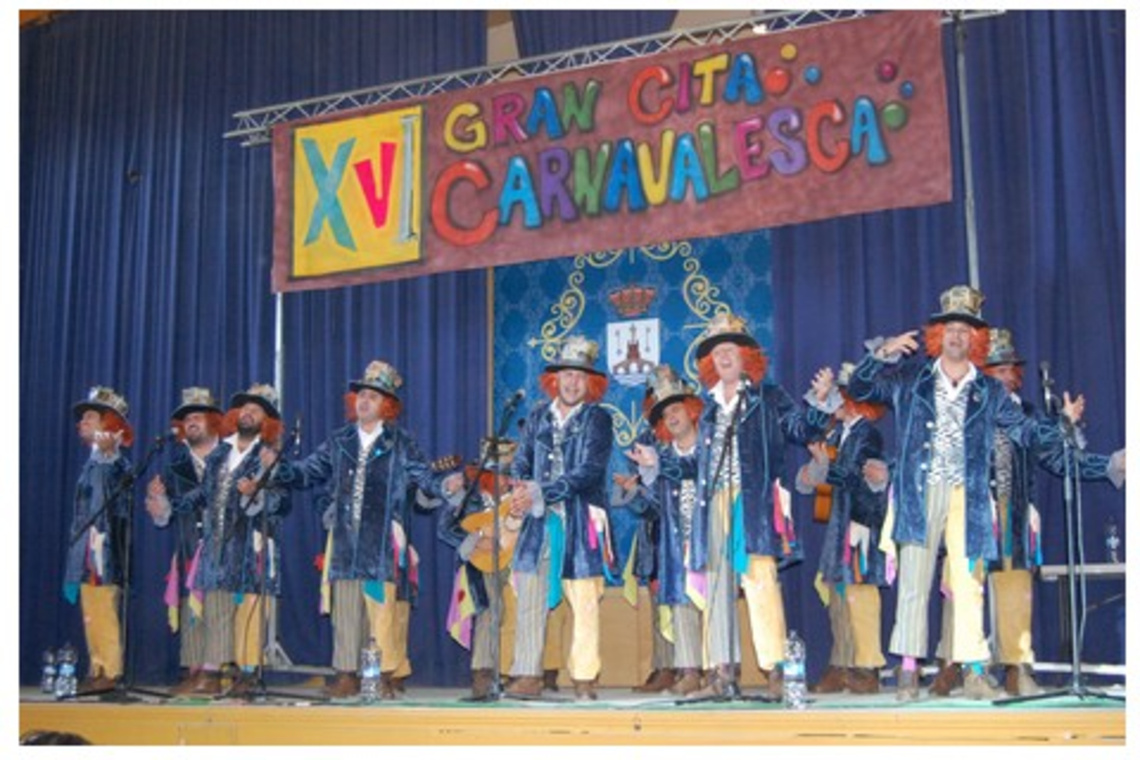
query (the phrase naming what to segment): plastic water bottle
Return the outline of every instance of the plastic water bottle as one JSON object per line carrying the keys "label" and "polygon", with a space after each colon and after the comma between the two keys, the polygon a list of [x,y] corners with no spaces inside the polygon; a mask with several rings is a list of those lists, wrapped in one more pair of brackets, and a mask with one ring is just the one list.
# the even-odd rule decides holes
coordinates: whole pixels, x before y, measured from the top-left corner
{"label": "plastic water bottle", "polygon": [[785,643],[783,666],[783,698],[785,709],[804,709],[806,705],[806,644],[793,629],[789,633]]}
{"label": "plastic water bottle", "polygon": [[370,637],[367,646],[361,650],[360,667],[360,693],[362,701],[369,703],[377,701],[381,669],[380,660],[380,654],[374,637]]}
{"label": "plastic water bottle", "polygon": [[1120,539],[1118,526],[1113,517],[1110,516],[1106,522],[1105,527],[1105,536],[1106,562],[1111,564],[1120,563],[1120,558],[1119,552],[1120,544]]}
{"label": "plastic water bottle", "polygon": [[41,679],[41,692],[49,694],[54,694],[56,674],[55,657],[54,652],[50,647],[43,652],[43,665]]}
{"label": "plastic water bottle", "polygon": [[66,643],[60,650],[56,657],[58,667],[54,687],[54,695],[57,700],[75,696],[77,692],[77,685],[76,668],[78,659],[76,650],[70,643]]}

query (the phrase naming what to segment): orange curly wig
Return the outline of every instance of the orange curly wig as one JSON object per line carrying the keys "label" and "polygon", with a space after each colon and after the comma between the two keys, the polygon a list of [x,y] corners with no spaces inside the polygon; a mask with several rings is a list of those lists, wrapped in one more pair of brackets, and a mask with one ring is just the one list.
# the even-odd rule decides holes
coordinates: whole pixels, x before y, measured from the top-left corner
{"label": "orange curly wig", "polygon": [[[761,348],[740,346],[744,372],[755,385],[761,383],[766,374],[768,363],[766,355]],[[720,381],[710,352],[698,361],[698,372],[699,380],[705,388],[712,388]]]}
{"label": "orange curly wig", "polygon": [[[403,410],[401,402],[386,394],[382,394],[382,399],[379,410],[379,418],[385,422],[391,422],[397,419]],[[345,413],[345,419],[349,422],[355,422],[357,418],[355,406],[358,394],[353,390],[344,395]]]}
{"label": "orange curly wig", "polygon": [[[585,397],[586,403],[596,403],[603,398],[608,388],[608,377],[587,372],[587,391]],[[539,382],[541,389],[552,400],[558,396],[558,386],[557,371],[547,371],[540,374]]]}
{"label": "orange curly wig", "polygon": [[[990,338],[988,328],[981,328],[970,326],[971,336],[969,355],[970,362],[980,368],[984,367],[989,351]],[[945,323],[935,323],[927,326],[924,331],[924,336],[926,351],[929,357],[936,358],[941,357]]]}
{"label": "orange curly wig", "polygon": [[[280,420],[266,416],[261,428],[260,437],[265,444],[273,446],[280,440],[283,430],[283,426]],[[221,436],[227,437],[237,432],[240,413],[240,407],[228,410],[223,418],[219,430]]]}
{"label": "orange curly wig", "polygon": [[[216,412],[205,412],[207,432],[212,436],[216,436],[220,434],[223,420],[222,414]],[[174,418],[170,423],[172,431],[173,431],[178,442],[185,442],[185,429],[183,420]]]}

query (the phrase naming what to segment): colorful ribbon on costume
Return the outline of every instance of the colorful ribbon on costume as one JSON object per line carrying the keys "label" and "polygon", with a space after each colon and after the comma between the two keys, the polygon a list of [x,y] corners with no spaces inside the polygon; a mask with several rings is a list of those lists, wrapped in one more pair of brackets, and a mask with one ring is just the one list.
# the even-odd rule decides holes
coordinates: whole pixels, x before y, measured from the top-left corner
{"label": "colorful ribbon on costume", "polygon": [[562,600],[562,587],[561,583],[563,555],[565,548],[565,531],[564,518],[556,512],[548,511],[545,526],[549,543],[550,555],[548,570],[548,609],[555,609]]}
{"label": "colorful ribbon on costume", "polygon": [[178,556],[176,552],[171,558],[170,568],[165,578],[166,583],[163,598],[167,611],[168,625],[172,633],[177,633],[179,629],[179,609],[180,605],[179,588],[179,577]]}
{"label": "colorful ribbon on costume", "polygon": [[476,610],[474,601],[469,586],[466,568],[460,564],[453,583],[453,589],[446,619],[446,623],[449,634],[453,639],[466,649],[471,650],[473,626]]}

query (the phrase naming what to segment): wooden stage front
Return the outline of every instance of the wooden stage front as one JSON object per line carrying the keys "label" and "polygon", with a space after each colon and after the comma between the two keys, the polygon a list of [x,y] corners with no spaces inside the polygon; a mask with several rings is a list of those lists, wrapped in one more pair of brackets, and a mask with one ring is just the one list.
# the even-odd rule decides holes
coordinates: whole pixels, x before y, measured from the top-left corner
{"label": "wooden stage front", "polygon": [[302,699],[271,697],[261,702],[170,700],[152,700],[128,704],[87,699],[72,703],[44,701],[31,689],[23,691],[19,714],[20,734],[33,729],[75,732],[98,745],[800,745],[1124,745],[1126,713],[1122,702],[1060,695],[1038,702],[999,706],[952,698],[897,705],[892,688],[877,696],[821,696],[805,711],[788,711],[777,705],[750,702],[680,705],[664,697],[643,698],[625,689],[600,689],[598,703],[500,701],[488,704],[463,702],[460,689],[411,688],[403,701],[365,705],[350,703],[330,705]]}

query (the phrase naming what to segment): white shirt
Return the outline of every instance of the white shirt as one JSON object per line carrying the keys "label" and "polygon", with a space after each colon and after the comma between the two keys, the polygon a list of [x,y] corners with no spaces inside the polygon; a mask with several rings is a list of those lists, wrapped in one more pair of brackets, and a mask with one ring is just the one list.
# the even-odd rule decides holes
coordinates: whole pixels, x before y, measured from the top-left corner
{"label": "white shirt", "polygon": [[946,373],[943,368],[941,356],[935,363],[935,370],[941,375],[945,382],[947,397],[950,402],[954,402],[967,386],[974,381],[977,376],[977,368],[971,363],[968,364],[968,369],[965,375],[956,384]]}
{"label": "white shirt", "polygon": [[377,439],[383,431],[384,427],[383,422],[378,422],[371,433],[364,430],[362,426],[358,424],[357,428],[361,451],[367,450]]}

